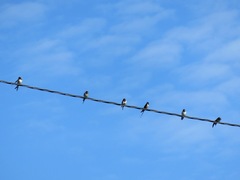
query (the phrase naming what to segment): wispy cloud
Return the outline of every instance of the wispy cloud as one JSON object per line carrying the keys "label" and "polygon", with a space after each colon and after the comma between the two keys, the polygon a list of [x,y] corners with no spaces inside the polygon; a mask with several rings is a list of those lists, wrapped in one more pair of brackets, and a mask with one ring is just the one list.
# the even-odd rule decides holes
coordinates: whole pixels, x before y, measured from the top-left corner
{"label": "wispy cloud", "polygon": [[111,32],[118,33],[138,33],[138,34],[142,33],[142,35],[145,34],[147,34],[147,32],[154,32],[155,28],[155,24],[156,26],[159,22],[167,17],[167,15],[160,13],[159,14],[147,15],[144,17],[137,17],[130,19],[124,20],[118,24],[117,24],[111,28]]}
{"label": "wispy cloud", "polygon": [[160,12],[161,11],[163,10],[160,5],[152,1],[138,2],[140,1],[125,1],[117,3],[114,5],[117,10],[117,13],[121,15],[143,15]]}
{"label": "wispy cloud", "polygon": [[197,18],[191,21],[186,24],[172,28],[164,35],[164,40],[172,42],[176,42],[180,43],[185,47],[194,52],[201,52],[208,53],[215,50],[220,47],[224,44],[238,36],[240,27],[238,21],[239,13],[234,10],[228,11],[230,10],[226,10],[221,12],[212,12],[200,18]]}
{"label": "wispy cloud", "polygon": [[59,131],[63,131],[64,130],[64,126],[60,125],[55,122],[52,121],[54,120],[49,120],[50,118],[46,119],[40,119],[42,120],[31,119],[28,123],[28,128],[34,131],[39,131],[45,133],[51,133]]}
{"label": "wispy cloud", "polygon": [[21,72],[28,73],[34,73],[51,76],[73,75],[77,75],[80,71],[80,69],[76,67],[76,65],[74,59],[74,54],[62,45],[61,46],[61,41],[55,40],[45,39],[25,47],[16,54],[21,57],[20,70]]}
{"label": "wispy cloud", "polygon": [[181,46],[177,45],[179,44],[175,44],[160,42],[158,43],[152,43],[141,50],[132,58],[132,63],[137,63],[139,67],[140,66],[144,67],[144,68],[148,67],[153,68],[165,68],[169,66],[174,67],[172,66],[177,66],[179,59],[181,51]]}
{"label": "wispy cloud", "polygon": [[240,77],[238,76],[234,76],[236,77],[233,77],[229,79],[228,80],[223,82],[217,86],[217,90],[218,90],[230,96],[235,96],[235,94],[239,94],[240,92]]}
{"label": "wispy cloud", "polygon": [[91,18],[85,19],[79,24],[69,25],[64,29],[60,32],[57,34],[61,37],[65,38],[69,38],[74,37],[74,38],[78,37],[81,38],[92,37],[97,34],[103,31],[105,26],[106,26],[106,19],[102,18],[97,18],[97,17],[95,18]]}
{"label": "wispy cloud", "polygon": [[[140,39],[139,38],[135,36],[121,35],[106,35],[98,37],[97,37],[90,42],[89,41],[83,49],[90,51],[93,51],[98,54],[98,56],[108,57],[110,55],[111,58],[116,57],[122,56],[127,54],[131,52],[135,49],[132,47],[140,41]],[[100,62],[103,63],[105,62]]]}
{"label": "wispy cloud", "polygon": [[47,8],[43,4],[32,2],[23,2],[25,3],[13,4],[6,4],[0,7],[1,10],[0,17],[1,26],[0,27],[10,27],[18,24],[21,23],[31,22],[39,19],[43,17],[45,13]]}
{"label": "wispy cloud", "polygon": [[205,85],[214,84],[221,81],[225,80],[233,75],[231,69],[232,68],[227,65],[222,63],[216,63],[218,62],[212,63],[210,63],[202,62],[201,61],[197,63],[192,63],[183,67],[176,71],[177,72],[181,75],[182,79],[181,81],[185,81],[184,82],[192,85],[196,85],[197,84],[202,86]]}
{"label": "wispy cloud", "polygon": [[174,12],[172,10],[163,8],[157,3],[151,1],[141,2],[134,1],[129,3],[129,2],[124,1],[124,2],[117,3],[113,6],[115,16],[119,18],[120,20],[116,25],[111,28],[111,32],[124,33],[132,33],[136,34],[137,32],[140,36],[140,32],[143,36],[144,33],[153,32],[153,30],[155,30],[157,24],[161,21],[173,16]]}
{"label": "wispy cloud", "polygon": [[225,44],[224,44],[218,49],[217,49],[208,55],[205,60],[208,62],[211,62],[228,63],[232,62],[231,63],[230,65],[236,68],[239,68],[240,64],[239,60],[240,58],[240,40],[239,38],[230,41]]}

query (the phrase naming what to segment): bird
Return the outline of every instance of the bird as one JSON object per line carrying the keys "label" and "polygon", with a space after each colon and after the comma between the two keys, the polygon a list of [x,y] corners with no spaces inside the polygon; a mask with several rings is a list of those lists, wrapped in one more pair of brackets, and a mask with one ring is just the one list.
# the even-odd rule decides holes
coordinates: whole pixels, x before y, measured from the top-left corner
{"label": "bird", "polygon": [[127,103],[127,101],[124,97],[121,103],[122,111],[124,107]]}
{"label": "bird", "polygon": [[141,111],[142,115],[143,115],[144,112],[147,108],[148,110],[149,104],[149,102],[146,102],[146,103]]}
{"label": "bird", "polygon": [[181,120],[183,120],[186,115],[186,113],[187,113],[185,109],[183,109],[181,114],[182,116],[181,115]]}
{"label": "bird", "polygon": [[87,99],[89,95],[88,91],[84,91],[86,92],[82,95],[84,96],[83,99],[83,104],[85,101],[85,99]]}
{"label": "bird", "polygon": [[23,78],[19,77],[18,78],[15,82],[15,84],[17,84],[15,88],[16,90],[17,92],[20,85],[21,85],[23,80],[21,79]]}
{"label": "bird", "polygon": [[217,125],[217,122],[218,124],[221,120],[221,118],[219,117],[213,122],[212,127],[212,128]]}

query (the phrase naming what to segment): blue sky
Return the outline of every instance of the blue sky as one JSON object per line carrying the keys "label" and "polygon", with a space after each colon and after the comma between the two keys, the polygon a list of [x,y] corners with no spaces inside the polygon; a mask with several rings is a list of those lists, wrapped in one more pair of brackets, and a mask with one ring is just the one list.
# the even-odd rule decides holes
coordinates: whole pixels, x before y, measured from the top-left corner
{"label": "blue sky", "polygon": [[[239,100],[240,88],[240,2],[236,0],[173,1],[161,0],[145,0],[99,1],[93,0],[83,1],[71,0],[67,1],[59,0],[14,1],[2,0],[0,4],[0,79],[13,82],[21,75],[24,84],[82,95],[88,89],[90,97],[119,102],[125,97],[130,105],[142,106],[149,100],[150,108],[178,113],[185,107],[189,116],[194,116],[211,119],[216,119],[219,115],[224,122],[240,124]],[[240,128],[220,125],[212,128],[210,123],[185,119],[147,112],[141,118],[138,110],[131,109],[88,101],[83,104],[81,100],[33,90],[22,87],[17,93],[12,86],[0,84],[1,111],[0,126],[0,179],[7,180],[63,180],[67,179],[76,180],[80,179],[99,180],[155,180],[164,179],[199,180],[240,179],[240,148]]]}

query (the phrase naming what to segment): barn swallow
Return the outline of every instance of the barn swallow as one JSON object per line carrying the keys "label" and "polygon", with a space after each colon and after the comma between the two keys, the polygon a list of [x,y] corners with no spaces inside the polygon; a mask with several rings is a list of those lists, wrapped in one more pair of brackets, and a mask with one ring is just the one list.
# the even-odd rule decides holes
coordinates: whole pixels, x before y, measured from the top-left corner
{"label": "barn swallow", "polygon": [[183,109],[181,114],[182,116],[181,115],[181,120],[183,120],[186,115],[186,113],[187,113],[185,109]]}
{"label": "barn swallow", "polygon": [[147,108],[148,110],[149,104],[149,102],[147,102],[144,106],[142,110],[141,109],[142,116],[144,112]]}
{"label": "barn swallow", "polygon": [[127,101],[124,97],[121,103],[122,111],[124,107],[127,103]]}
{"label": "barn swallow", "polygon": [[87,99],[89,95],[88,91],[84,91],[86,92],[82,95],[84,96],[83,99],[83,104],[85,101],[85,99]]}
{"label": "barn swallow", "polygon": [[218,124],[221,120],[221,118],[219,117],[213,122],[212,127],[212,128],[217,125],[217,122]]}
{"label": "barn swallow", "polygon": [[20,85],[21,85],[23,80],[21,79],[23,78],[19,77],[18,78],[15,82],[15,84],[17,84],[15,88],[16,90],[17,92]]}

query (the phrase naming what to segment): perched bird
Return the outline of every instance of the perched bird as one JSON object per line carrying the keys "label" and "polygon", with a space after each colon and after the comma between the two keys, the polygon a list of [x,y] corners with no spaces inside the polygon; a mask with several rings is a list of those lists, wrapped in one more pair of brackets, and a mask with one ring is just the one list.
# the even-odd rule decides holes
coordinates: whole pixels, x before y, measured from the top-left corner
{"label": "perched bird", "polygon": [[181,115],[181,120],[183,120],[186,115],[186,113],[187,113],[185,109],[183,109],[181,114],[182,116]]}
{"label": "perched bird", "polygon": [[85,99],[87,99],[89,95],[88,91],[85,91],[84,95],[83,93],[84,98],[83,99],[83,104],[85,101]]}
{"label": "perched bird", "polygon": [[127,103],[127,101],[124,97],[121,103],[122,111],[124,107]]}
{"label": "perched bird", "polygon": [[23,78],[19,77],[18,78],[15,82],[15,84],[17,84],[15,88],[16,90],[17,92],[20,85],[21,85],[23,80],[21,79]]}
{"label": "perched bird", "polygon": [[141,111],[142,115],[147,108],[148,110],[149,104],[149,102],[147,102],[144,106],[142,110]]}
{"label": "perched bird", "polygon": [[212,127],[212,128],[217,125],[217,123],[221,121],[221,118],[219,117],[213,122]]}

